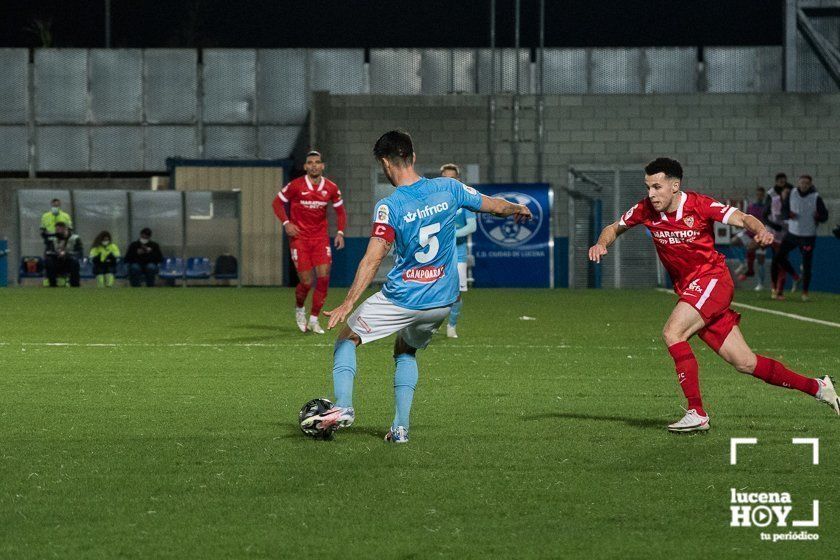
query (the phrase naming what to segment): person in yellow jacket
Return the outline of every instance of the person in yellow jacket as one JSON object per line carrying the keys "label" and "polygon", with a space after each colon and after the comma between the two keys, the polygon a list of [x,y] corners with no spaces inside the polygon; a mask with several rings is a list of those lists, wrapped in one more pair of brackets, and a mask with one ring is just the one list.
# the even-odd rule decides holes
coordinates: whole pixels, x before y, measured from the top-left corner
{"label": "person in yellow jacket", "polygon": [[90,258],[96,278],[98,287],[114,287],[117,258],[121,256],[118,246],[112,242],[111,236],[108,231],[101,231],[96,237],[92,245],[90,253]]}
{"label": "person in yellow jacket", "polygon": [[61,200],[56,198],[51,200],[51,206],[50,210],[44,213],[41,218],[40,228],[42,237],[51,236],[55,234],[55,224],[61,222],[65,224],[69,230],[73,230],[73,225],[70,215],[65,212],[61,209]]}

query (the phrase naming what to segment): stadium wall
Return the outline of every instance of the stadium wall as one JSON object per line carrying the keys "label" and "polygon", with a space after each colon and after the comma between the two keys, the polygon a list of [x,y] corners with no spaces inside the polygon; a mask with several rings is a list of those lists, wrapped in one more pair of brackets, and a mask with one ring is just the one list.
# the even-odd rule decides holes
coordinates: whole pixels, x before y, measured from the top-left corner
{"label": "stadium wall", "polygon": [[[380,133],[396,127],[410,131],[415,141],[419,163],[438,165],[448,161],[480,164],[481,182],[548,181],[555,191],[554,236],[558,246],[566,242],[568,173],[570,166],[591,167],[640,166],[658,155],[670,155],[684,162],[686,187],[722,198],[750,196],[756,185],[770,186],[776,173],[782,171],[791,177],[809,172],[832,213],[829,225],[840,221],[840,95],[779,93],[765,94],[587,95],[553,95],[544,97],[543,176],[538,177],[538,96],[519,96],[518,130],[514,132],[514,96],[496,95],[495,128],[490,128],[490,95],[413,96],[337,95],[316,91],[312,99],[309,130],[310,142],[325,154],[328,175],[340,185],[345,196],[350,219],[347,236],[361,238],[368,236],[369,216],[377,195],[374,191],[375,164],[370,153],[373,144]],[[335,285],[348,285],[365,243],[350,242],[357,249],[336,253]],[[821,239],[815,257],[815,275],[836,269],[829,259],[838,240],[828,237]],[[566,279],[565,259],[557,259],[557,279]],[[820,236],[830,236],[830,227],[820,226]],[[839,283],[819,288],[840,291]],[[640,179],[640,198],[644,195]]]}

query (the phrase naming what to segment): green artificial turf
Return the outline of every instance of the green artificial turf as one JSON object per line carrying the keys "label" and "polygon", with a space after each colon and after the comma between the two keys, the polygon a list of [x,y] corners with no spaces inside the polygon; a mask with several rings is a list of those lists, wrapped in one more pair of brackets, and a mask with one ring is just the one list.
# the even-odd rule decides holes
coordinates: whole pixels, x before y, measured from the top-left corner
{"label": "green artificial turf", "polygon": [[[291,289],[31,289],[0,290],[0,558],[423,558],[446,557],[525,558],[827,558],[836,554],[840,529],[840,418],[810,398],[734,372],[697,340],[693,344],[701,366],[701,385],[714,428],[706,435],[673,435],[663,428],[681,416],[683,403],[670,359],[658,336],[675,298],[655,291],[477,290],[467,293],[457,341],[440,335],[419,355],[420,374],[408,446],[387,445],[381,440],[393,416],[391,338],[360,348],[355,392],[356,424],[326,443],[301,435],[296,424],[298,408],[313,396],[331,396],[332,333],[303,335],[295,329]],[[840,372],[840,329],[742,309],[744,334],[754,348],[804,373]],[[730,528],[729,495],[731,489],[792,493],[794,518],[809,518],[811,499],[820,499],[819,542],[761,542],[759,532],[784,533],[792,528]],[[764,294],[738,293],[743,302],[840,322],[840,297],[814,293],[813,302],[770,302]],[[730,437],[757,437],[760,445],[741,449],[739,465],[729,466]],[[791,437],[820,437],[821,465],[810,465],[810,448],[790,445]],[[337,305],[344,292],[333,289],[326,307]]]}

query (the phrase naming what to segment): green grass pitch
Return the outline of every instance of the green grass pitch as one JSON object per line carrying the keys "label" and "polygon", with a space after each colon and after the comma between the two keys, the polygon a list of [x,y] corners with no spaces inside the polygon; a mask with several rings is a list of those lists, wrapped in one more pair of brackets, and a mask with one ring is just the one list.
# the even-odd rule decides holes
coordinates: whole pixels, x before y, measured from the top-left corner
{"label": "green grass pitch", "polygon": [[[811,398],[738,374],[695,339],[712,432],[692,436],[668,434],[664,425],[681,417],[683,401],[659,333],[675,298],[655,291],[475,290],[467,294],[457,341],[440,336],[419,356],[420,378],[412,415],[411,443],[392,447],[381,440],[393,416],[391,339],[359,348],[355,396],[357,423],[328,443],[308,439],[299,432],[295,419],[302,403],[315,396],[330,396],[333,335],[301,335],[294,326],[291,289],[238,289],[80,290],[8,289],[0,291],[0,555],[5,558],[407,558],[463,557],[506,558],[825,558],[835,556],[840,532],[840,419]],[[753,347],[806,374],[840,373],[840,329],[744,309],[742,327]],[[730,528],[729,490],[791,492],[795,518],[809,518],[811,500],[820,499],[818,542],[762,542],[760,532],[786,532],[791,528]],[[835,321],[840,317],[840,297],[816,293],[813,302],[771,302],[750,292],[737,294],[742,302]],[[742,449],[738,466],[729,466],[730,437],[757,437],[760,445]],[[790,445],[792,437],[820,437],[820,465],[811,465],[810,448]],[[333,289],[326,308],[337,305],[344,292]]]}

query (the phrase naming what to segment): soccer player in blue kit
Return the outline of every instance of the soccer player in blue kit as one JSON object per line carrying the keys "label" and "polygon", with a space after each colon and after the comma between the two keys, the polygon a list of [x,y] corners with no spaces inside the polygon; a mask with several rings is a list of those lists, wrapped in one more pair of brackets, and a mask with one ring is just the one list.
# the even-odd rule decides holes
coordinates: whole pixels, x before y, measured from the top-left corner
{"label": "soccer player in blue kit", "polygon": [[[456,213],[455,220],[456,229],[455,236],[457,259],[457,266],[459,281],[459,295],[457,300],[452,306],[447,327],[447,337],[452,338],[458,338],[456,328],[463,304],[463,293],[468,292],[468,266],[467,262],[468,252],[468,236],[477,230],[477,223],[475,213],[465,208],[459,208]],[[440,170],[441,176],[456,179],[460,179],[460,169],[453,163],[443,164]]]}
{"label": "soccer player in blue kit", "polygon": [[[408,443],[409,416],[418,374],[416,351],[427,346],[434,332],[447,317],[458,296],[457,259],[455,245],[455,215],[459,208],[522,220],[531,219],[531,213],[527,207],[498,198],[485,196],[453,179],[443,177],[428,179],[419,176],[414,169],[415,155],[411,137],[403,131],[390,131],[379,137],[372,151],[391,184],[396,187],[396,192],[376,203],[370,241],[345,300],[338,307],[325,313],[329,318],[329,330],[347,320],[335,343],[333,373],[335,407],[305,420],[307,424],[341,428],[350,426],[355,419],[352,397],[354,379],[356,375],[356,347],[397,333],[394,349],[395,369],[394,381],[395,418],[385,438],[389,442]],[[380,264],[395,244],[395,263],[382,290],[367,299],[351,314],[355,304],[374,278]]]}

